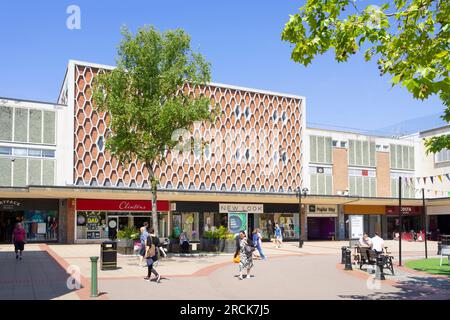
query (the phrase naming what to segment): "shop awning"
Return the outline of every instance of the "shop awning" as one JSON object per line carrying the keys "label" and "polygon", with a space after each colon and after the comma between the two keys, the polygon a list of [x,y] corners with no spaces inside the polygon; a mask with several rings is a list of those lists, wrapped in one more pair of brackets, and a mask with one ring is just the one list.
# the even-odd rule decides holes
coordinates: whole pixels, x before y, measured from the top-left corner
{"label": "shop awning", "polygon": [[[133,200],[144,200],[151,199],[151,194],[150,190],[126,188],[104,187],[59,186],[54,187],[38,186],[31,186],[22,188],[0,187],[0,198],[21,198],[72,199],[76,198],[81,199],[110,199]],[[253,203],[299,203],[295,193],[245,192],[207,191],[181,190],[158,190],[158,200],[177,201],[220,202]],[[302,204],[331,205],[387,205],[394,206],[398,205],[398,199],[394,198],[373,198],[349,196],[308,195],[302,198]],[[427,200],[427,205],[441,205],[450,204],[450,198],[440,199]],[[403,199],[401,204],[411,206],[418,206],[422,205],[422,199]]]}

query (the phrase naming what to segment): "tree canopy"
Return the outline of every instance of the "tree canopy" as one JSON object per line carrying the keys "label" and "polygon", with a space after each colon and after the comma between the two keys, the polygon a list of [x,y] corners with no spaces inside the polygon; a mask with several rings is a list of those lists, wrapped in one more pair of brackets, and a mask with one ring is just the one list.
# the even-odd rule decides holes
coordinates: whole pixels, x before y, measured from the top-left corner
{"label": "tree canopy", "polygon": [[[450,63],[449,51],[450,39],[450,0],[396,0],[379,5],[368,5],[363,9],[357,0],[307,0],[306,4],[299,9],[299,13],[291,15],[282,32],[282,40],[287,41],[294,45],[291,55],[293,60],[307,66],[315,57],[333,49],[337,62],[346,62],[351,55],[363,50],[367,61],[376,59],[381,76],[387,74],[391,76],[392,85],[402,84],[416,99],[424,100],[433,95],[437,95],[445,106],[443,118],[446,122],[450,122],[450,81],[449,77]],[[450,134],[426,140],[426,144],[428,152],[436,152],[444,148],[450,149]]]}
{"label": "tree canopy", "polygon": [[210,100],[203,96],[191,96],[183,88],[187,83],[192,87],[205,85],[210,79],[210,64],[206,62],[202,55],[193,51],[190,44],[190,36],[180,29],[161,33],[152,26],[146,26],[139,29],[134,36],[126,27],[122,29],[123,38],[118,49],[117,67],[113,70],[100,72],[94,83],[93,97],[97,108],[110,114],[111,120],[109,125],[110,133],[106,138],[106,148],[122,163],[138,160],[145,164],[149,171],[154,197],[154,212],[153,223],[156,231],[156,193],[157,181],[154,175],[154,165],[165,160],[166,152],[173,149],[180,141],[171,138],[174,132],[181,129],[190,130],[194,122],[208,120],[214,115],[210,108]]}

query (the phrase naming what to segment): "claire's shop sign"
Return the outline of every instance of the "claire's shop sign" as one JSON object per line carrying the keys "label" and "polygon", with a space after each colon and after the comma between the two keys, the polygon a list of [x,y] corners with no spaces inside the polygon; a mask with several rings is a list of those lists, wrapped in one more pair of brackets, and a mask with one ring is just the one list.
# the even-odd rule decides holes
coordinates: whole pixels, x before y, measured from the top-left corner
{"label": "claire's shop sign", "polygon": [[[77,211],[121,211],[130,212],[134,211],[145,212],[152,212],[152,202],[147,200],[106,200],[84,199],[77,199],[76,203],[76,207]],[[170,211],[169,201],[157,201],[157,211]]]}
{"label": "claire's shop sign", "polygon": [[[401,209],[402,216],[416,216],[422,214],[422,207],[418,206],[402,206]],[[399,207],[397,206],[387,206],[386,209],[386,215],[391,216],[398,216],[399,214]]]}

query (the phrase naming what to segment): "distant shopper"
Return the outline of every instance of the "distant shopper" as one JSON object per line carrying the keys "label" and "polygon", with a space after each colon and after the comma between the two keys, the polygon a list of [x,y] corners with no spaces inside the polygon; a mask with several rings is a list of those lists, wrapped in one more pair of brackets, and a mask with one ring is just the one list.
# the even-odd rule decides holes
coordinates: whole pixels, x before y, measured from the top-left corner
{"label": "distant shopper", "polygon": [[161,278],[161,277],[154,267],[154,265],[158,260],[158,254],[159,248],[161,244],[158,237],[156,237],[154,233],[154,229],[150,229],[150,231],[146,241],[146,254],[147,264],[148,270],[147,277],[143,278],[147,281],[151,281],[151,274],[153,273],[156,277],[156,282],[159,283]]}
{"label": "distant shopper", "polygon": [[278,223],[276,223],[275,226],[275,247],[281,248],[282,242],[282,231]]}
{"label": "distant shopper", "polygon": [[148,264],[143,264],[143,261],[145,257],[146,251],[146,241],[149,235],[148,230],[147,232],[148,226],[148,222],[144,222],[143,226],[140,229],[140,240],[141,248],[139,254],[139,266],[146,267],[147,265]]}
{"label": "distant shopper", "polygon": [[15,229],[13,230],[12,241],[14,244],[16,259],[22,260],[22,254],[24,250],[24,246],[26,242],[26,234],[25,230],[22,226],[22,223],[17,223]]}
{"label": "distant shopper", "polygon": [[249,279],[250,277],[250,272],[253,265],[253,258],[252,256],[254,249],[253,243],[247,238],[245,231],[241,230],[239,235],[236,239],[236,251],[234,256],[235,258],[239,255],[240,260],[239,265],[239,279],[242,280],[244,279],[243,274],[244,270],[246,270],[246,278]]}
{"label": "distant shopper", "polygon": [[256,228],[253,232],[253,238],[252,238],[254,246],[255,246],[258,251],[261,258],[261,259],[265,260],[266,258],[262,250],[262,236],[259,228]]}
{"label": "distant shopper", "polygon": [[384,242],[384,241],[380,236],[378,232],[375,232],[375,236],[372,238],[371,239],[371,249],[375,251],[376,253],[380,254],[383,252]]}
{"label": "distant shopper", "polygon": [[359,239],[359,245],[362,247],[371,247],[371,240],[367,233],[363,233],[365,234]]}
{"label": "distant shopper", "polygon": [[189,240],[186,232],[184,230],[180,235],[180,244],[181,252],[184,253],[188,253],[189,251]]}

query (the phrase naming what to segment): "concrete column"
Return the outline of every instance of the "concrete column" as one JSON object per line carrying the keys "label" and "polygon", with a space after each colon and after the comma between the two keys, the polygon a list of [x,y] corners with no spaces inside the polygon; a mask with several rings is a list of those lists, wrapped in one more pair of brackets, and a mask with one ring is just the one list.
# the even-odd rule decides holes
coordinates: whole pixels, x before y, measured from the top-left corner
{"label": "concrete column", "polygon": [[345,240],[345,223],[344,210],[344,206],[342,205],[338,205],[338,234],[337,238],[340,240]]}

